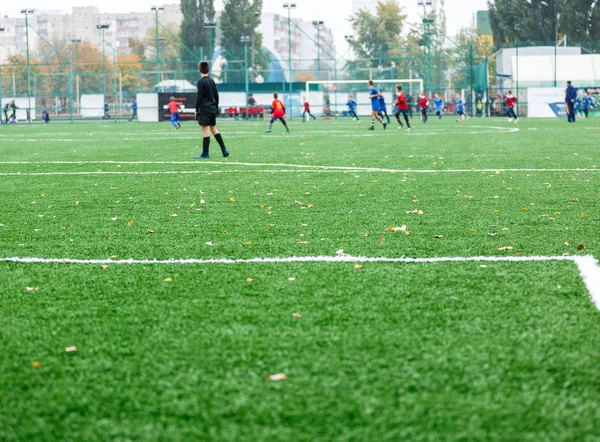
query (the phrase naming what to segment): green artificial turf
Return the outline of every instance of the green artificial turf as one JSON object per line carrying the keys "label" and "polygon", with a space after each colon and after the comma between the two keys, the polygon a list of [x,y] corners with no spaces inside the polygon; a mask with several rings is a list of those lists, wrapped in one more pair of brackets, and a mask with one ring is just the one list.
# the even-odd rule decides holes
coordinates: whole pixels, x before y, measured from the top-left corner
{"label": "green artificial turf", "polygon": [[[597,440],[600,436],[600,317],[573,262],[456,262],[427,264],[343,263],[152,265],[96,265],[0,263],[0,440],[237,440],[270,441]],[[597,255],[600,247],[600,154],[594,141],[600,126],[594,119],[570,125],[563,121],[521,120],[517,126],[502,120],[472,120],[460,125],[449,119],[424,125],[414,120],[411,134],[394,128],[367,133],[368,121],[291,122],[292,133],[287,136],[279,125],[267,136],[263,122],[219,122],[232,157],[223,160],[213,139],[210,163],[192,160],[201,151],[201,133],[192,123],[175,132],[166,124],[68,124],[0,126],[0,257],[155,259],[334,256],[338,253],[372,257],[524,256]],[[275,383],[264,377],[283,372],[289,379]],[[389,231],[404,225],[409,233]]]}

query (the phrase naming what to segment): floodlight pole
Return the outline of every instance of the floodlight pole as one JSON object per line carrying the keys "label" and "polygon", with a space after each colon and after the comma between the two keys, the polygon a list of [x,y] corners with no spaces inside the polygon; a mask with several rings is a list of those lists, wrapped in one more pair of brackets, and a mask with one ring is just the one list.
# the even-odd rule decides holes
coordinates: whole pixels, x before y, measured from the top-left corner
{"label": "floodlight pole", "polygon": [[28,15],[34,13],[34,9],[22,9],[20,13],[25,15],[26,39],[26,47],[27,69],[27,94],[28,100],[27,109],[30,110],[31,100],[31,75],[30,60],[29,39],[28,34],[29,36],[28,29],[29,28],[28,21]]}
{"label": "floodlight pole", "polygon": [[289,84],[289,91],[292,92],[293,72],[292,62],[291,49],[291,10],[296,8],[296,3],[286,3],[282,5],[288,12],[288,59],[289,75],[290,79]]}
{"label": "floodlight pole", "polygon": [[156,65],[155,67],[157,71],[156,73],[157,79],[157,85],[160,84],[160,74],[161,70],[160,59],[159,36],[159,24],[158,15],[159,11],[164,11],[164,7],[151,6],[151,10],[155,12],[155,43],[156,47],[155,51]]}
{"label": "floodlight pole", "polygon": [[[0,62],[0,103],[2,102],[3,88],[3,80],[2,69],[2,65]],[[4,32],[5,30],[5,28],[4,27],[0,27],[0,32]],[[2,123],[1,118],[0,116],[0,124]]]}
{"label": "floodlight pole", "polygon": [[103,86],[104,100],[106,100],[107,88],[107,75],[106,68],[105,45],[105,29],[109,28],[109,24],[96,24],[97,29],[101,30],[102,46],[103,69]]}
{"label": "floodlight pole", "polygon": [[240,42],[244,44],[244,53],[245,75],[245,84],[246,102],[248,101],[249,91],[249,84],[248,61],[248,44],[250,40],[249,36],[242,35],[240,39]]}
{"label": "floodlight pole", "polygon": [[325,22],[321,21],[313,21],[312,24],[316,27],[317,31],[317,65],[318,79],[320,82],[321,78],[320,57],[320,51],[321,47],[320,42],[320,26]]}

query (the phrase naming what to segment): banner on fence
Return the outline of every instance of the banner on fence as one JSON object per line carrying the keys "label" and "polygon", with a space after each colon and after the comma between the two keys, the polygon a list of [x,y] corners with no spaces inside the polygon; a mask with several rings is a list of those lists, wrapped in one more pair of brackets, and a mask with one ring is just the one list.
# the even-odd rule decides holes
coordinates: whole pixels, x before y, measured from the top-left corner
{"label": "banner on fence", "polygon": [[197,94],[195,93],[158,93],[158,109],[159,115],[158,117],[159,121],[170,121],[171,113],[168,109],[168,103],[170,102],[170,98],[173,97],[180,106],[180,119],[183,121],[190,120],[188,121],[194,120],[195,106]]}

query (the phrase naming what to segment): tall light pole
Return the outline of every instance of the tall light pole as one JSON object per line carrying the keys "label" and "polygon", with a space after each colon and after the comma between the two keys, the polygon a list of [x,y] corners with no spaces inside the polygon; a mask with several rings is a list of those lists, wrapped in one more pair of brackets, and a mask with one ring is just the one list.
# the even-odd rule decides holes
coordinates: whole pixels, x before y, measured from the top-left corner
{"label": "tall light pole", "polygon": [[159,11],[164,11],[164,7],[151,6],[151,10],[155,12],[155,43],[156,47],[155,51],[156,55],[156,64],[155,68],[157,71],[156,75],[157,77],[157,85],[160,84],[160,73],[161,69],[160,66],[159,31],[159,24],[158,15]]}
{"label": "tall light pole", "polygon": [[115,48],[111,44],[107,42],[106,44],[111,48],[113,55],[113,104],[115,116],[117,111],[116,107],[117,103],[117,75],[116,56],[116,52]]}
{"label": "tall light pole", "polygon": [[291,52],[291,47],[292,43],[291,40],[291,10],[296,8],[296,3],[284,3],[283,6],[284,9],[287,9],[288,13],[288,58],[289,76],[290,78],[289,89],[291,93],[292,88],[293,76],[293,72]]}
{"label": "tall light pole", "polygon": [[[0,63],[0,103],[2,102],[3,88],[3,84],[2,67],[2,63]],[[5,31],[6,28],[4,27],[0,27],[0,33]],[[2,119],[0,115],[0,124],[2,123]]]}
{"label": "tall light pole", "polygon": [[109,28],[109,24],[100,24],[96,25],[97,29],[101,30],[102,47],[103,69],[103,88],[104,98],[106,101],[107,87],[107,74],[106,69],[105,46],[105,30]]}
{"label": "tall light pole", "polygon": [[245,86],[246,98],[246,102],[248,101],[249,91],[249,83],[248,60],[248,44],[250,41],[250,37],[248,36],[242,35],[240,39],[240,42],[244,44],[244,48],[245,70]]}
{"label": "tall light pole", "polygon": [[418,0],[418,6],[423,6],[423,33],[424,55],[424,68],[426,75],[423,75],[427,82],[424,88],[426,90],[431,88],[431,44],[430,39],[429,24],[433,23],[433,21],[427,17],[427,7],[432,7],[433,5],[432,0]]}
{"label": "tall light pole", "polygon": [[[83,41],[80,39],[71,39],[71,44],[76,46],[75,47],[75,75],[77,78],[77,88],[76,92],[75,99],[77,103],[77,110],[79,107],[79,85],[78,62],[78,48],[79,44]],[[73,76],[71,74],[71,83],[70,87],[72,91],[72,88]],[[72,46],[70,51],[72,57]],[[72,110],[71,113],[71,119],[73,115],[73,114]]]}
{"label": "tall light pole", "polygon": [[209,29],[209,60],[212,64],[214,48],[213,47],[213,33],[217,26],[217,22],[204,22],[204,28]]}
{"label": "tall light pole", "polygon": [[32,14],[36,11],[33,9],[21,9],[20,13],[25,15],[26,40],[26,46],[27,68],[27,90],[28,102],[27,106],[28,110],[30,109],[31,89],[31,80],[30,57],[29,45],[28,30],[28,18],[29,14]]}
{"label": "tall light pole", "polygon": [[321,21],[313,21],[312,24],[316,27],[317,31],[317,62],[318,80],[320,81],[321,77],[320,60],[320,51],[321,47],[320,42],[320,27],[325,22]]}

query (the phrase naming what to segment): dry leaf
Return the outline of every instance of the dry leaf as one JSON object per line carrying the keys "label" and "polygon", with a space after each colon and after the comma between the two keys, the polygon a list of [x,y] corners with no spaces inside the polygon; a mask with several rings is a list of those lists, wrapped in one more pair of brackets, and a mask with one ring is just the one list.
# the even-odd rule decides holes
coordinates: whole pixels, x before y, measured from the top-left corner
{"label": "dry leaf", "polygon": [[247,284],[248,283],[253,283],[254,281],[255,280],[249,277],[246,279]]}
{"label": "dry leaf", "polygon": [[361,235],[364,237],[368,237],[369,233],[368,235],[368,232],[365,232]]}
{"label": "dry leaf", "polygon": [[478,267],[483,268],[487,268],[487,265],[481,265]]}
{"label": "dry leaf", "polygon": [[267,211],[266,213],[267,215],[271,215],[271,211]]}
{"label": "dry leaf", "polygon": [[584,245],[582,244],[580,244],[577,246],[577,250],[582,250],[584,249]]}
{"label": "dry leaf", "polygon": [[271,381],[283,381],[288,379],[287,375],[286,375],[283,373],[278,373],[280,374],[275,374],[271,375],[266,378],[267,379]]}
{"label": "dry leaf", "polygon": [[307,227],[310,225],[306,224],[301,224],[302,227]]}
{"label": "dry leaf", "polygon": [[173,278],[171,277],[169,277],[165,279],[164,278],[163,282],[173,282]]}
{"label": "dry leaf", "polygon": [[118,219],[118,217],[116,216],[110,219],[113,221],[119,220]]}
{"label": "dry leaf", "polygon": [[504,246],[506,247],[501,247],[497,249],[500,251],[508,251],[513,250],[513,247],[511,246]]}
{"label": "dry leaf", "polygon": [[307,207],[310,208],[314,208],[314,204],[308,204]]}
{"label": "dry leaf", "polygon": [[108,269],[108,265],[102,265],[99,267],[103,270],[104,270]]}
{"label": "dry leaf", "polygon": [[528,209],[529,208],[526,207],[522,208],[522,211],[528,211]]}
{"label": "dry leaf", "polygon": [[508,231],[509,229],[507,228],[503,228],[500,230],[504,231]]}
{"label": "dry leaf", "polygon": [[386,241],[385,240],[385,238],[384,237],[380,237],[379,241],[382,242]]}
{"label": "dry leaf", "polygon": [[310,243],[307,241],[297,241],[296,245],[297,244],[305,245]]}
{"label": "dry leaf", "polygon": [[205,204],[205,200],[204,199],[200,199],[200,204]]}
{"label": "dry leaf", "polygon": [[39,290],[39,287],[26,287],[26,290],[29,292],[31,292]]}
{"label": "dry leaf", "polygon": [[294,277],[289,277],[288,280],[290,281],[294,281],[297,279]]}
{"label": "dry leaf", "polygon": [[75,201],[75,205],[79,205],[79,201]]}
{"label": "dry leaf", "polygon": [[234,197],[230,197],[229,200],[229,201],[233,203],[234,201],[235,203],[235,198]]}
{"label": "dry leaf", "polygon": [[130,221],[128,221],[128,226],[132,226],[134,223],[134,221],[132,220]]}
{"label": "dry leaf", "polygon": [[250,245],[253,243],[251,241],[248,241],[244,242],[244,245]]}
{"label": "dry leaf", "polygon": [[41,362],[37,361],[35,361],[32,363],[32,367],[35,368],[40,368],[42,366]]}
{"label": "dry leaf", "polygon": [[578,198],[574,198],[573,200],[572,198],[572,202],[578,203],[579,201],[579,199]]}
{"label": "dry leaf", "polygon": [[355,264],[354,267],[355,270],[358,270],[363,269],[364,266],[359,264]]}
{"label": "dry leaf", "polygon": [[179,215],[172,213],[174,214],[169,215],[172,217],[176,217]]}
{"label": "dry leaf", "polygon": [[274,224],[266,224],[267,227],[273,227],[276,225]]}
{"label": "dry leaf", "polygon": [[472,228],[468,230],[472,233],[476,233],[478,231],[476,229]]}
{"label": "dry leaf", "polygon": [[443,236],[441,235],[435,235],[434,238],[439,239],[443,238]]}
{"label": "dry leaf", "polygon": [[583,213],[582,213],[579,218],[582,219],[586,218],[585,217],[585,214]]}
{"label": "dry leaf", "polygon": [[73,346],[69,346],[71,347],[66,347],[65,350],[66,353],[70,353],[75,352],[77,351],[77,347]]}
{"label": "dry leaf", "polygon": [[302,317],[302,315],[298,313],[294,313],[293,312],[292,317],[296,319],[301,319]]}
{"label": "dry leaf", "polygon": [[68,226],[64,226],[60,228],[62,229],[60,230],[68,230]]}
{"label": "dry leaf", "polygon": [[212,242],[205,242],[206,247],[207,246],[211,246],[212,248],[213,244]]}
{"label": "dry leaf", "polygon": [[569,246],[571,244],[567,241],[563,243],[565,246]]}
{"label": "dry leaf", "polygon": [[150,229],[149,230],[148,228],[147,233],[154,233],[154,231]]}

